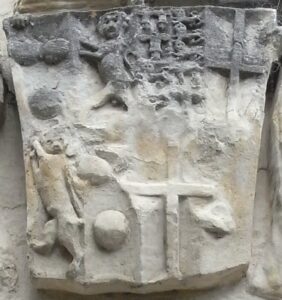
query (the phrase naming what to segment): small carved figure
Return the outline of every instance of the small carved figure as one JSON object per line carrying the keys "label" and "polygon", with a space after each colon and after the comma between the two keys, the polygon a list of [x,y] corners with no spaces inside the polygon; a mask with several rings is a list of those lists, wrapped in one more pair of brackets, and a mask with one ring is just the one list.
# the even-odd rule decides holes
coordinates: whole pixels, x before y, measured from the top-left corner
{"label": "small carved figure", "polygon": [[159,18],[157,25],[157,27],[160,33],[167,33],[168,31],[168,27],[169,27],[167,19],[168,18],[164,15],[160,15]]}
{"label": "small carved figure", "polygon": [[190,13],[189,17],[183,17],[181,20],[181,22],[185,24],[188,29],[192,30],[197,29],[203,26],[204,23],[203,22],[198,12],[196,11],[194,11]]}
{"label": "small carved figure", "polygon": [[179,39],[174,42],[174,46],[175,52],[173,55],[180,60],[188,60],[199,61],[201,58],[202,60],[203,55],[201,52],[202,49],[197,48],[197,47],[194,49],[189,49],[185,43],[181,39],[180,41]]}
{"label": "small carved figure", "polygon": [[186,43],[190,46],[194,46],[203,44],[204,40],[204,37],[202,31],[199,29],[195,29],[197,30],[193,30],[191,33],[185,34],[187,35],[182,36],[182,39],[186,41]]}
{"label": "small carved figure", "polygon": [[35,240],[31,241],[32,248],[39,253],[44,254],[51,250],[54,245],[56,240],[72,255],[73,259],[66,274],[67,277],[74,278],[78,276],[81,271],[81,267],[83,259],[83,251],[81,243],[81,230],[83,226],[81,200],[77,191],[76,186],[77,179],[73,175],[70,166],[67,161],[64,151],[64,144],[63,139],[47,140],[44,144],[44,149],[38,140],[33,142],[31,156],[31,164],[34,177],[34,181],[43,205],[51,219],[45,225],[42,240]]}
{"label": "small carved figure", "polygon": [[173,26],[174,34],[177,36],[182,36],[186,34],[187,33],[187,29],[185,25],[186,24],[181,23],[183,22],[176,21]]}
{"label": "small carved figure", "polygon": [[144,73],[151,74],[155,72],[155,68],[154,63],[153,63],[150,61],[141,59],[137,62],[138,70],[141,72],[139,73]]}
{"label": "small carved figure", "polygon": [[158,86],[161,86],[170,83],[171,81],[170,77],[168,73],[165,69],[166,68],[156,68],[155,64],[149,60],[140,59],[137,63],[137,67],[138,73],[137,71],[136,77],[144,79],[151,83],[157,83]]}
{"label": "small carved figure", "polygon": [[128,21],[125,13],[123,12],[110,12],[112,13],[107,13],[102,16],[99,20],[97,27],[100,34],[107,39],[113,39],[118,37],[123,29],[127,27],[128,23],[127,24]]}
{"label": "small carved figure", "polygon": [[174,48],[176,52],[177,53],[178,53],[177,57],[179,54],[183,54],[188,50],[186,44],[181,40],[179,39],[175,41],[174,44]]}
{"label": "small carved figure", "polygon": [[164,95],[156,95],[158,96],[153,96],[149,99],[150,103],[152,103],[153,104],[156,111],[161,110],[163,108],[168,106],[170,101],[169,102],[169,98]]}
{"label": "small carved figure", "polygon": [[147,34],[148,35],[152,33],[152,25],[148,17],[149,16],[144,15],[146,16],[143,16],[141,23],[141,27],[142,31],[143,34]]}
{"label": "small carved figure", "polygon": [[13,28],[17,30],[22,30],[26,28],[31,22],[31,16],[27,14],[28,15],[16,15],[13,17],[11,19],[10,23]]}
{"label": "small carved figure", "polygon": [[100,46],[87,42],[81,41],[81,45],[88,50],[81,50],[80,55],[90,62],[98,64],[98,68],[100,76],[104,84],[109,84],[113,85],[117,89],[123,89],[128,87],[133,81],[130,75],[127,71],[125,66],[125,62],[124,56],[120,48],[123,48],[124,44],[119,44],[119,42],[115,40],[113,41],[108,41]]}
{"label": "small carved figure", "polygon": [[171,55],[173,52],[173,44],[171,40],[167,41],[164,41],[162,44],[162,51],[163,49],[162,55],[164,58],[167,57],[171,56]]}
{"label": "small carved figure", "polygon": [[161,57],[162,52],[161,45],[161,41],[159,37],[154,35],[155,36],[152,36],[150,43],[150,47],[149,51],[150,53],[150,57],[154,60],[159,60]]}
{"label": "small carved figure", "polygon": [[119,36],[126,23],[125,13],[114,12],[102,16],[98,24],[98,32],[107,40],[103,43],[92,43],[81,41],[81,45],[85,49],[80,51],[80,55],[91,63],[98,64],[98,68],[102,81],[106,84],[110,83],[116,89],[123,89],[128,87],[133,81],[129,73],[126,69],[125,61],[123,52],[126,47],[123,39]]}

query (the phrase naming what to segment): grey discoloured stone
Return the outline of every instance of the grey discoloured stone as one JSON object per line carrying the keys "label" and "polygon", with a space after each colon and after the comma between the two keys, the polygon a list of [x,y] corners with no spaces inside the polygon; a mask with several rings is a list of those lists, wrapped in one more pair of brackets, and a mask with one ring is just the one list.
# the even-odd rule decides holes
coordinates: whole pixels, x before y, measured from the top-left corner
{"label": "grey discoloured stone", "polygon": [[10,47],[10,51],[13,56],[18,63],[25,66],[30,66],[36,63],[37,62],[37,58],[39,51],[39,45],[35,45],[34,43],[29,42],[25,42],[15,41]]}
{"label": "grey discoloured stone", "polygon": [[[276,33],[275,12],[271,10],[248,10],[211,7],[173,7],[153,8],[134,6],[128,8],[101,12],[72,12],[41,16],[19,16],[5,21],[5,28],[9,41],[9,52],[14,61],[12,68],[18,104],[22,122],[26,175],[28,215],[28,240],[32,276],[37,288],[63,290],[88,295],[109,292],[147,293],[179,289],[198,289],[209,288],[241,279],[245,274],[250,260],[254,194],[267,79],[271,64],[277,57],[271,38]],[[23,58],[30,52],[17,48],[17,43],[34,44],[33,62],[26,64]],[[270,33],[269,39],[261,38],[266,31]]]}
{"label": "grey discoloured stone", "polygon": [[3,56],[0,55],[0,129],[3,125],[5,120],[6,104],[9,102],[13,102],[14,98],[13,79],[12,81],[11,69],[9,64],[9,60]]}
{"label": "grey discoloured stone", "polygon": [[37,91],[30,97],[29,102],[29,106],[31,111],[34,116],[42,120],[51,119],[61,114],[62,110],[62,99],[59,93],[55,91],[42,88]]}
{"label": "grey discoloured stone", "polygon": [[[55,65],[59,63],[68,57],[70,50],[70,45],[69,41],[62,38],[55,38],[51,34],[50,39],[42,38],[42,31],[40,36],[31,34],[28,38],[16,40],[9,45],[9,51],[16,61],[20,64],[26,66],[30,66],[35,64],[40,61],[44,61],[47,65]],[[9,27],[18,32],[22,33],[26,30],[33,28],[32,16],[28,15],[19,15],[11,18],[9,25],[4,22],[4,29]],[[55,27],[54,30],[58,30]]]}
{"label": "grey discoloured stone", "polygon": [[47,41],[46,43],[41,46],[40,52],[40,56],[41,58],[46,64],[53,65],[57,64],[66,59],[70,51],[70,47],[69,42],[64,39],[58,38],[60,39],[55,39]]}

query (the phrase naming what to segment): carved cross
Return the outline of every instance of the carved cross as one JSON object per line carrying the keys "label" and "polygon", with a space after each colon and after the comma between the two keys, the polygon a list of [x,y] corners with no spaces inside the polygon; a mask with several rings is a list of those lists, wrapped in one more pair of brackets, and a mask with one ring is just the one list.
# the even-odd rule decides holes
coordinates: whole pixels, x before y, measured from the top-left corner
{"label": "carved cross", "polygon": [[147,183],[120,181],[121,188],[130,196],[131,195],[147,197],[157,196],[164,196],[166,199],[165,207],[166,213],[166,240],[167,250],[166,248],[167,271],[170,276],[177,278],[181,278],[180,265],[180,243],[179,239],[180,229],[180,224],[179,199],[182,196],[188,197],[209,198],[213,198],[215,194],[215,187],[211,185],[205,184],[181,182],[179,179],[180,171],[180,162],[178,158],[178,147],[173,145],[168,145],[168,181],[163,182]]}
{"label": "carved cross", "polygon": [[141,42],[149,42],[149,51],[151,58],[156,59],[154,60],[159,60],[161,57],[162,50],[161,46],[163,41],[168,41],[170,38],[168,34],[161,34],[153,33],[151,34],[140,34],[139,37],[138,37]]}
{"label": "carved cross", "polygon": [[261,62],[261,65],[247,64],[244,63],[244,51],[243,44],[244,46],[245,24],[245,11],[242,9],[237,9],[235,16],[234,24],[233,47],[231,55],[231,61],[221,61],[217,60],[207,59],[206,62],[207,67],[215,69],[228,70],[230,73],[230,81],[228,90],[228,94],[227,113],[232,113],[236,111],[235,107],[235,103],[239,84],[240,80],[240,73],[243,72],[253,74],[262,74],[265,70]]}

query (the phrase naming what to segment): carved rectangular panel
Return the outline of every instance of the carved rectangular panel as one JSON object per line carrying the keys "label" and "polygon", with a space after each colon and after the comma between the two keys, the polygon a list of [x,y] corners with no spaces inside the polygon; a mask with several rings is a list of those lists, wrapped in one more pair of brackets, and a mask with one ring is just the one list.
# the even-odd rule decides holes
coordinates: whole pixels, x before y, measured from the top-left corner
{"label": "carved rectangular panel", "polygon": [[83,294],[118,292],[146,293],[177,289],[198,289],[211,287],[243,277],[249,263],[251,244],[252,214],[266,83],[271,62],[275,57],[271,41],[265,34],[275,28],[275,15],[273,10],[249,10],[208,7],[160,8],[133,7],[94,14],[90,12],[72,12],[41,16],[17,16],[6,21],[4,25],[9,42],[9,54],[14,59],[13,76],[22,125],[26,172],[28,215],[28,240],[30,251],[30,266],[37,288],[65,290]]}

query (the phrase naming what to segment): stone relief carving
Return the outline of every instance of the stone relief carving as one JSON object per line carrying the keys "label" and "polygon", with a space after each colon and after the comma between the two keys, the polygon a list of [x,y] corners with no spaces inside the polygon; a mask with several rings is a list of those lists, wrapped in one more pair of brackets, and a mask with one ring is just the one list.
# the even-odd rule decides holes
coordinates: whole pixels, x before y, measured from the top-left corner
{"label": "stone relief carving", "polygon": [[44,226],[44,230],[42,236],[42,240],[33,240],[30,245],[34,250],[40,253],[49,252],[54,245],[56,238],[62,246],[66,248],[73,258],[71,263],[67,272],[67,277],[76,277],[80,270],[83,258],[83,251],[81,243],[81,228],[83,225],[83,219],[82,200],[76,188],[75,182],[77,183],[68,164],[64,151],[64,143],[63,138],[58,138],[54,136],[44,142],[45,150],[39,141],[35,140],[32,145],[31,158],[31,166],[35,185],[37,189],[43,205],[48,214],[51,218]]}
{"label": "stone relief carving", "polygon": [[281,261],[280,255],[281,245],[281,106],[281,75],[277,76],[277,86],[270,111],[268,135],[269,135],[267,148],[268,152],[266,158],[267,166],[266,171],[269,177],[270,186],[268,196],[263,199],[266,203],[266,208],[263,215],[265,220],[264,223],[266,234],[264,242],[260,244],[259,250],[256,256],[254,257],[252,266],[249,272],[249,278],[251,290],[254,293],[260,296],[273,299],[277,299],[281,298],[282,292]]}
{"label": "stone relief carving", "polygon": [[214,8],[216,7],[151,8],[135,6],[130,8],[97,13],[94,17],[90,13],[78,12],[63,13],[56,15],[15,17],[5,21],[4,27],[9,41],[9,53],[15,62],[12,69],[23,131],[28,207],[28,238],[30,249],[30,266],[37,288],[58,289],[84,294],[111,292],[128,292],[142,293],[178,289],[200,289],[239,279],[245,274],[250,260],[252,214],[260,138],[263,116],[265,90],[271,63],[276,57],[272,43],[261,38],[266,28],[276,28],[274,11],[269,10]]}

